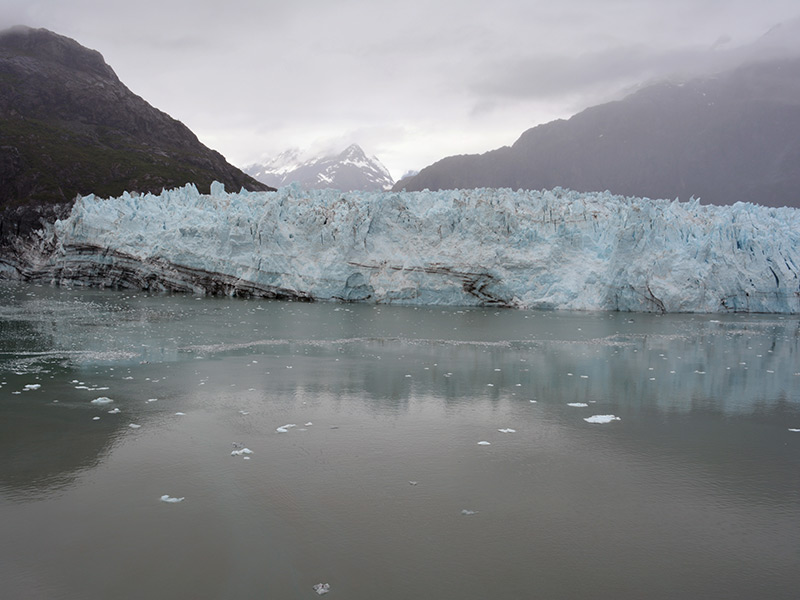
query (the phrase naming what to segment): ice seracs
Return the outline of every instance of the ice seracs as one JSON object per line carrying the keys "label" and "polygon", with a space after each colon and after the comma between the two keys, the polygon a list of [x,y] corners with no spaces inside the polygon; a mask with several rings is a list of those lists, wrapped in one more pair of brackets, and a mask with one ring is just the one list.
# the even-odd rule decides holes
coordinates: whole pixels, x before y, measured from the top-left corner
{"label": "ice seracs", "polygon": [[290,187],[267,193],[228,193],[216,182],[205,196],[192,185],[153,195],[129,195],[103,200],[90,195],[77,200],[69,217],[56,223],[21,255],[19,264],[0,266],[0,276],[47,282],[315,300],[363,301],[381,303],[501,306],[562,309],[716,313],[733,311],[800,313],[800,210],[769,208],[740,203],[732,206],[707,206],[697,203],[622,197],[604,193],[580,193],[564,190],[520,191],[488,189],[403,193],[338,192]]}

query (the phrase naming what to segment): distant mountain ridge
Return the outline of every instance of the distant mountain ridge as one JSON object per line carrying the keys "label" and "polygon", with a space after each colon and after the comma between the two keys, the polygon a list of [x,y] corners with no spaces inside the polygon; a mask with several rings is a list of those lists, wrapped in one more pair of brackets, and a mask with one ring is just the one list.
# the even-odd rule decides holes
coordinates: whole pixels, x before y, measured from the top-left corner
{"label": "distant mountain ridge", "polygon": [[800,58],[783,58],[753,62],[714,76],[698,78],[684,83],[662,83],[645,87],[623,99],[587,109],[569,119],[550,122],[525,131],[514,144],[479,155],[450,156],[421,170],[418,175],[398,182],[396,189],[414,190],[489,187],[548,189],[559,186],[580,191],[609,191],[620,195],[687,200],[694,195],[703,202],[724,205],[742,201],[771,206],[800,206]]}
{"label": "distant mountain ridge", "polygon": [[84,47],[75,41],[47,30],[19,26],[0,32],[0,244],[35,227],[41,217],[49,219],[68,208],[76,196],[94,193],[100,197],[116,196],[124,192],[156,192],[193,183],[206,192],[214,180],[222,181],[229,189],[268,190],[267,186],[253,179],[228,163],[222,155],[204,146],[187,127],[133,93],[121,82],[99,52]]}
{"label": "distant mountain ridge", "polygon": [[282,187],[294,182],[307,189],[338,189],[342,191],[378,191],[390,189],[395,183],[385,166],[375,157],[368,157],[358,144],[352,144],[340,153],[304,159],[299,149],[291,149],[284,152],[262,164],[254,164],[245,168],[244,172],[261,182],[274,187]]}

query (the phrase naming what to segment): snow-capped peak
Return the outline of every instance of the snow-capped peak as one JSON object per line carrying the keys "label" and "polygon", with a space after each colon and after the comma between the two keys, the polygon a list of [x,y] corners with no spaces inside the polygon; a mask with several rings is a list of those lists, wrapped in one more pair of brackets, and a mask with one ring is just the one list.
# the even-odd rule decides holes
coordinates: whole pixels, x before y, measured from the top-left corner
{"label": "snow-capped peak", "polygon": [[243,170],[264,184],[281,187],[296,183],[307,189],[323,189],[332,188],[344,191],[377,191],[391,189],[394,182],[389,172],[377,157],[368,157],[358,144],[352,144],[340,153],[313,157],[303,160],[301,151],[295,148],[287,150],[261,164],[252,164]]}

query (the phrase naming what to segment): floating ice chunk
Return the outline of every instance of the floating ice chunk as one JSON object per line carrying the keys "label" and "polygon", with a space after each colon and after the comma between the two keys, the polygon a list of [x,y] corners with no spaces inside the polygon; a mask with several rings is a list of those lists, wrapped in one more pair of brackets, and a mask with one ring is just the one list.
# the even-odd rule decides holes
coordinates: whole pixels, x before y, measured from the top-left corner
{"label": "floating ice chunk", "polygon": [[110,410],[109,409],[108,414],[117,414],[121,412],[119,408],[114,408]]}
{"label": "floating ice chunk", "polygon": [[248,448],[245,447],[238,450],[233,450],[231,453],[232,456],[239,456],[248,455],[254,453]]}
{"label": "floating ice chunk", "polygon": [[416,481],[409,481],[409,484],[413,486],[415,486],[419,483]]}
{"label": "floating ice chunk", "polygon": [[323,595],[329,592],[330,590],[330,585],[327,583],[318,583],[313,586],[314,591],[319,595]]}
{"label": "floating ice chunk", "polygon": [[186,498],[184,497],[172,497],[167,494],[160,496],[160,500],[163,502],[170,503],[176,503],[181,502]]}
{"label": "floating ice chunk", "polygon": [[492,444],[491,443],[487,441],[480,441],[479,440],[478,445],[484,446],[488,446]]}
{"label": "floating ice chunk", "polygon": [[176,412],[175,415],[178,416],[183,416],[186,414],[182,412]]}
{"label": "floating ice chunk", "polygon": [[313,423],[312,422],[308,422],[303,426],[308,427],[313,425]]}
{"label": "floating ice chunk", "polygon": [[588,405],[587,403],[579,402],[575,402],[571,403],[566,404],[571,407],[588,407]]}
{"label": "floating ice chunk", "polygon": [[500,432],[505,433],[515,433],[516,431],[515,429],[507,428],[502,428],[497,430]]}
{"label": "floating ice chunk", "polygon": [[92,404],[100,405],[112,403],[114,401],[113,400],[107,397],[99,397],[91,401]]}
{"label": "floating ice chunk", "polygon": [[130,428],[137,429],[141,427],[141,425],[137,424],[130,423],[129,426]]}
{"label": "floating ice chunk", "polygon": [[789,428],[788,431],[793,432],[800,432],[800,428]]}
{"label": "floating ice chunk", "polygon": [[96,417],[93,417],[94,422],[95,421],[100,420],[100,417],[98,416],[94,416]]}
{"label": "floating ice chunk", "polygon": [[296,424],[287,424],[276,428],[276,432],[283,433],[287,433],[289,428],[297,427],[296,426]]}
{"label": "floating ice chunk", "polygon": [[587,422],[592,423],[601,423],[599,424],[609,423],[615,420],[622,420],[614,415],[594,415],[583,419]]}
{"label": "floating ice chunk", "polygon": [[148,403],[155,402],[158,400],[155,398],[151,398],[147,400]]}
{"label": "floating ice chunk", "polygon": [[478,513],[480,511],[476,511],[467,509],[462,509],[461,514],[464,515],[474,515]]}
{"label": "floating ice chunk", "polygon": [[537,403],[537,400],[529,400],[530,403]]}
{"label": "floating ice chunk", "polygon": [[41,384],[26,384],[23,389],[26,391],[33,390],[35,390],[41,388]]}
{"label": "floating ice chunk", "polygon": [[248,411],[240,410],[239,413],[243,415],[248,415],[249,413]]}

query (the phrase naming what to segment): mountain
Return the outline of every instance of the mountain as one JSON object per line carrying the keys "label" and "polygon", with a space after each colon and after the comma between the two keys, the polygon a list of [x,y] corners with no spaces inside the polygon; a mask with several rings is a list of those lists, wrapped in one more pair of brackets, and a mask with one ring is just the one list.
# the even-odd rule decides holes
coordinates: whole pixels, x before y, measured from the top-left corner
{"label": "mountain", "polygon": [[124,191],[156,192],[191,182],[206,190],[215,179],[234,189],[267,190],[267,186],[251,178],[227,162],[222,155],[204,146],[186,126],[150,105],[123,84],[99,52],[85,48],[75,41],[47,30],[19,26],[0,32],[0,212],[0,242],[35,227],[42,216],[49,219],[69,208],[76,196],[93,193],[103,197],[119,195]]}
{"label": "mountain", "polygon": [[800,58],[760,60],[713,76],[698,78],[682,83],[663,82],[646,87],[618,101],[592,107],[566,120],[558,120],[526,130],[513,145],[481,154],[448,157],[420,171],[418,175],[395,185],[405,190],[493,187],[548,189],[559,186],[580,191],[608,191],[623,195],[686,200],[693,196],[704,202],[723,205],[743,201],[772,206],[800,206]]}
{"label": "mountain", "polygon": [[376,157],[368,157],[357,144],[353,144],[340,153],[304,160],[299,150],[295,149],[288,150],[263,164],[254,164],[244,169],[245,173],[268,185],[280,187],[295,183],[306,189],[337,189],[343,191],[376,191],[392,189],[394,182],[389,172]]}

